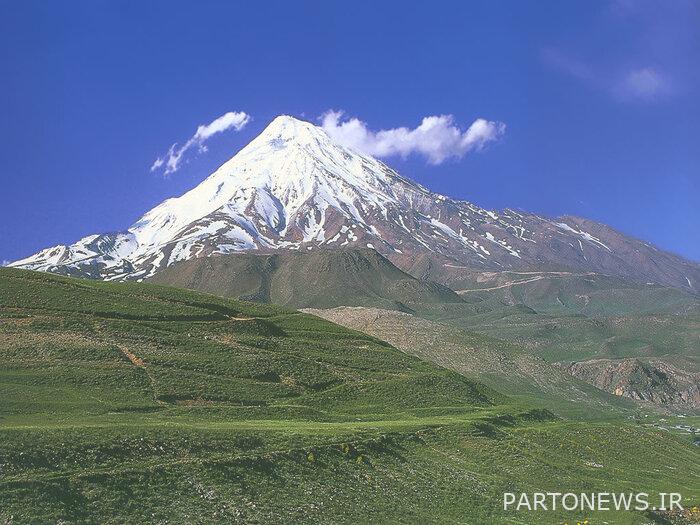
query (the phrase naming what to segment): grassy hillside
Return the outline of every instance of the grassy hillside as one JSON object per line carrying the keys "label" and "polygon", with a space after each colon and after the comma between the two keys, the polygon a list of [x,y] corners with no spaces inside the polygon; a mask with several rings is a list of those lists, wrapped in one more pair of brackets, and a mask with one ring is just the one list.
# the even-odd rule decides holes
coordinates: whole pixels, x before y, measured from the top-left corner
{"label": "grassy hillside", "polygon": [[579,274],[564,271],[516,272],[479,272],[463,269],[454,275],[452,284],[464,300],[461,304],[430,305],[418,313],[428,319],[446,323],[458,330],[465,330],[515,345],[531,356],[552,363],[601,389],[627,397],[681,410],[700,410],[700,300],[699,296],[657,285],[633,283],[593,273]]}
{"label": "grassy hillside", "polygon": [[[542,272],[479,272],[450,268],[456,294],[433,283],[412,278],[372,250],[318,250],[307,253],[283,252],[272,256],[246,253],[184,261],[164,270],[151,279],[155,282],[204,291],[222,296],[243,298],[298,308],[332,308],[340,306],[374,307],[411,313],[512,343],[549,362],[575,362],[593,359],[666,358],[690,364],[700,344],[700,301],[698,296],[656,285],[634,283],[599,274],[558,271]],[[700,371],[692,367],[685,372],[694,373]]]}
{"label": "grassy hillside", "polygon": [[[318,250],[308,253],[285,252],[273,255],[241,254],[191,260],[176,264],[153,277],[154,282],[203,291],[227,297],[237,297],[298,308],[332,308],[340,306],[374,307],[411,313],[512,343],[549,362],[575,362],[593,359],[666,358],[691,364],[700,344],[700,301],[698,296],[660,286],[634,283],[598,274],[556,271],[546,272],[477,272],[467,269],[454,273],[451,284],[460,296],[439,285],[411,278],[373,250]],[[700,370],[692,367],[685,372],[694,373]]]}
{"label": "grassy hillside", "polygon": [[[515,401],[482,384],[403,353],[381,341],[299,312],[152,285],[94,282],[0,268],[0,523],[329,523],[385,522],[423,523],[557,523],[589,517],[577,512],[537,515],[500,510],[503,490],[681,490],[687,507],[700,500],[700,451],[688,438],[624,420],[580,423],[561,419],[550,412]],[[595,515],[596,519],[630,524],[655,518],[630,512]]]}
{"label": "grassy hillside", "polygon": [[226,297],[236,298],[297,308],[329,308],[342,305],[382,307],[406,311],[422,309],[424,305],[461,303],[459,296],[444,286],[416,279],[400,270],[385,258],[372,249],[320,249],[307,252],[283,251],[273,254],[242,253],[182,261],[164,269],[151,278],[151,282],[202,291]]}
{"label": "grassy hillside", "polygon": [[[290,403],[319,411],[335,406],[338,413],[384,413],[439,404],[487,406],[499,395],[453,373],[442,370],[408,356],[381,342],[305,314],[276,307],[229,301],[212,296],[145,284],[117,284],[76,280],[2,268],[0,294],[3,311],[2,335],[4,351],[2,388],[10,387],[15,401],[1,406],[2,415],[9,418],[38,411],[53,413],[75,397],[80,400],[76,410],[103,413],[115,410],[147,411],[168,403],[187,404],[225,403],[242,406],[264,407]],[[98,390],[86,397],[79,387],[88,384]]]}
{"label": "grassy hillside", "polygon": [[401,312],[359,307],[341,307],[333,309],[306,311],[347,327],[358,330],[385,341],[407,353],[456,371],[462,375],[485,383],[507,394],[513,401],[517,399],[523,404],[534,404],[545,407],[567,417],[594,420],[629,417],[638,407],[632,402],[607,393],[573,377],[558,367],[524,350],[520,347],[496,338],[452,327],[444,323],[428,320]]}

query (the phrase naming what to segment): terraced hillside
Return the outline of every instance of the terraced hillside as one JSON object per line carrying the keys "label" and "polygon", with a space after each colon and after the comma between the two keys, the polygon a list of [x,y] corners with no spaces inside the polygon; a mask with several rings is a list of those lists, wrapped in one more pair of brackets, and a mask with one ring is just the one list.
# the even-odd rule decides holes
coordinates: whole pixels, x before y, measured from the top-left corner
{"label": "terraced hillside", "polygon": [[[681,490],[686,507],[700,500],[700,450],[687,438],[626,420],[576,422],[509,398],[482,384],[403,353],[381,341],[312,316],[276,307],[231,301],[204,294],[144,284],[119,284],[79,280],[19,270],[0,269],[0,521],[7,523],[210,523],[233,522],[296,523],[361,522],[526,523],[586,519],[583,512],[518,513],[501,511],[502,491],[539,490]],[[629,524],[658,518],[633,512],[596,514],[596,519]]]}
{"label": "terraced hillside", "polygon": [[428,320],[403,312],[361,307],[340,307],[332,309],[306,309],[305,311],[385,341],[409,354],[450,369],[472,379],[476,379],[505,393],[513,400],[520,399],[522,403],[544,406],[562,415],[579,419],[626,418],[635,411],[636,405],[630,401],[614,396],[575,378],[559,367],[529,353],[516,345],[491,337],[455,328],[444,323]]}

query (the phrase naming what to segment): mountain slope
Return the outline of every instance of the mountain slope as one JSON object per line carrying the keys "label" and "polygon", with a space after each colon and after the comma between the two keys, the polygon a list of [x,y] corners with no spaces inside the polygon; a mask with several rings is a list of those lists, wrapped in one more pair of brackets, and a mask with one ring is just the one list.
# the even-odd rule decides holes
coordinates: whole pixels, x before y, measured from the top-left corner
{"label": "mountain slope", "polygon": [[[384,380],[397,389],[417,389],[419,383],[435,384],[437,396],[443,383],[457,397],[473,392],[475,405],[491,405],[499,395],[468,382],[459,376],[412,358],[389,346],[318,319],[275,306],[232,301],[205,294],[142,283],[107,283],[73,279],[2,267],[0,271],[0,333],[5,354],[0,385],[5,402],[0,410],[1,415],[50,411],[72,399],[71,390],[80,387],[93,370],[95,382],[113,383],[114,395],[80,400],[79,405],[101,414],[105,405],[147,409],[164,403],[205,402],[241,405],[272,406],[292,401],[298,405],[328,407],[347,393],[342,410],[356,411],[351,402],[355,391],[379,408],[393,395]],[[439,406],[438,400],[425,404],[432,394],[427,390],[412,397],[418,406]],[[31,398],[38,392],[53,392],[53,397],[37,404]],[[121,384],[119,377],[127,377],[137,383]],[[133,375],[134,367],[144,369],[147,373]],[[408,409],[412,402],[402,399],[400,404]]]}
{"label": "mountain slope", "polygon": [[582,273],[568,272],[516,272],[512,271],[496,272],[471,272],[450,278],[447,284],[468,302],[475,302],[508,305],[522,304],[542,314],[557,315],[583,315],[594,317],[621,315],[663,314],[683,315],[700,309],[700,298],[694,294],[653,284],[642,284],[591,272]]}
{"label": "mountain slope", "polygon": [[[541,513],[503,509],[503,492],[557,490],[561,485],[573,492],[650,492],[652,505],[660,503],[654,493],[682,490],[686,509],[700,501],[699,447],[679,431],[664,432],[622,417],[568,422],[536,407],[521,405],[476,381],[405,354],[376,339],[311,316],[273,306],[232,301],[205,294],[142,283],[106,283],[0,268],[0,524],[58,523],[450,523],[528,524],[541,521]],[[654,520],[648,513],[595,512],[596,520],[631,525]],[[545,515],[553,523],[585,521],[591,512],[562,510],[561,506]]]}
{"label": "mountain slope", "polygon": [[150,278],[150,282],[198,290],[222,296],[276,304],[297,308],[329,308],[343,305],[384,307],[408,311],[418,308],[425,304],[461,303],[460,297],[451,290],[441,285],[418,280],[400,270],[373,249],[322,249],[304,252],[282,251],[273,254],[243,253],[182,261],[163,269]]}
{"label": "mountain slope", "polygon": [[700,288],[700,266],[619,233],[604,225],[571,216],[555,219],[509,210],[496,212],[434,193],[402,176],[378,160],[335,143],[320,127],[283,115],[275,120],[257,137],[194,189],[155,207],[124,232],[89,236],[70,246],[57,246],[11,264],[16,267],[104,279],[142,279],[180,260],[242,251],[352,246],[374,248],[404,270],[431,275],[436,279],[464,267],[486,270],[570,269],[606,273],[645,282],[650,281],[697,292]]}
{"label": "mountain slope", "polygon": [[632,403],[626,403],[572,378],[558,367],[526,352],[517,346],[491,337],[487,337],[438,322],[428,320],[405,313],[374,308],[354,307],[341,307],[330,309],[305,309],[304,311],[383,340],[409,354],[450,369],[491,386],[497,385],[501,391],[515,398],[523,398],[553,410],[558,414],[596,417],[608,410],[612,412],[630,409]]}
{"label": "mountain slope", "polygon": [[698,369],[697,362],[694,367],[686,358],[682,368],[675,366],[673,362],[667,359],[650,359],[628,358],[619,360],[599,359],[570,363],[560,363],[561,368],[573,376],[579,378],[616,395],[667,406],[675,406],[696,411],[700,409],[700,372],[688,372],[691,368]]}
{"label": "mountain slope", "polygon": [[669,409],[700,413],[700,369],[697,356],[698,317],[669,316],[594,318],[578,315],[554,317],[502,307],[498,309],[495,305],[478,305],[481,312],[469,317],[469,321],[453,320],[447,323],[432,321],[400,312],[368,308],[309,309],[305,311],[381,339],[410,354],[446,367],[500,389],[506,394],[536,401],[559,413],[598,413],[601,409],[627,406],[597,389],[622,397],[648,402]]}

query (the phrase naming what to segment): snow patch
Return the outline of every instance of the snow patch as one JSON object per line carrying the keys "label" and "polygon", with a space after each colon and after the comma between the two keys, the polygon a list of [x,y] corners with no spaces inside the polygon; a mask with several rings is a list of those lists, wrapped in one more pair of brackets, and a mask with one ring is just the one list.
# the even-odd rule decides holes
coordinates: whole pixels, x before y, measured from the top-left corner
{"label": "snow patch", "polygon": [[583,231],[578,230],[572,227],[565,223],[553,223],[558,227],[563,230],[573,233],[580,236],[584,239],[592,243],[599,245],[607,250],[612,253],[612,250],[599,239],[588,233]]}

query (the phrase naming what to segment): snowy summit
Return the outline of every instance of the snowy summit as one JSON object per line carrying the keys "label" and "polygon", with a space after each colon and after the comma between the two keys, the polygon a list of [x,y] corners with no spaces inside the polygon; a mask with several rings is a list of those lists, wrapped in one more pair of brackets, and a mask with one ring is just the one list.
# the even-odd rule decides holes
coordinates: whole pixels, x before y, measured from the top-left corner
{"label": "snowy summit", "polygon": [[551,219],[510,210],[495,212],[434,193],[402,176],[379,160],[336,143],[322,128],[290,116],[277,116],[262,133],[197,186],[180,197],[165,200],[123,232],[88,236],[69,246],[54,246],[10,265],[17,267],[111,280],[142,279],[180,260],[248,250],[307,250],[319,247],[353,246],[374,248],[403,268],[410,269],[419,256],[433,264],[492,269],[526,269],[537,266],[565,267],[627,275],[638,271],[640,265],[627,253],[623,265],[615,254],[615,245],[635,243],[634,249],[646,257],[652,252],[662,259],[660,272],[644,278],[667,283],[681,281],[685,287],[697,285],[697,276],[691,275],[691,285],[687,284],[688,269],[677,268],[681,259],[655,250],[644,243],[627,238],[606,226],[572,217]]}

